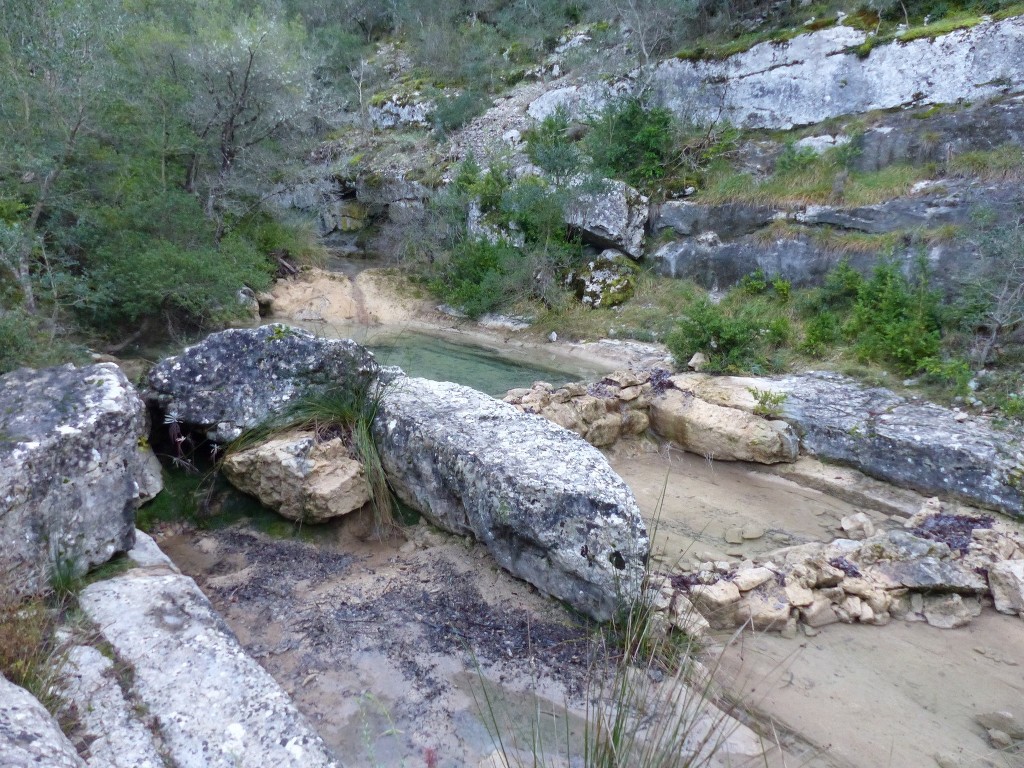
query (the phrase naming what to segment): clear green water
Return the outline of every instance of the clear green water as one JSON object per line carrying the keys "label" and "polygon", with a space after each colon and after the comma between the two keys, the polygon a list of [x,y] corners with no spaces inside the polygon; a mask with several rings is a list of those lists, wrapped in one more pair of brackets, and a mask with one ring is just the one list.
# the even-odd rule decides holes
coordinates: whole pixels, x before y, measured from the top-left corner
{"label": "clear green water", "polygon": [[535,381],[542,380],[557,385],[572,381],[595,378],[595,372],[581,367],[573,369],[543,366],[506,359],[486,349],[460,344],[421,334],[408,334],[397,338],[368,345],[382,365],[398,365],[409,375],[441,381],[449,381],[465,385],[494,396],[503,396],[508,389],[530,386]]}

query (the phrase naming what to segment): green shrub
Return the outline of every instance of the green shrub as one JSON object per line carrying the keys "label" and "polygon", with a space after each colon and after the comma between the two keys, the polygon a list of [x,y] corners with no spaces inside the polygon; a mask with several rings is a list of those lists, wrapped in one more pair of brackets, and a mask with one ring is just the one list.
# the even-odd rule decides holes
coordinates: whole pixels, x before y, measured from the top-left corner
{"label": "green shrub", "polygon": [[580,171],[583,167],[584,159],[580,151],[568,138],[569,121],[565,110],[561,107],[538,124],[525,132],[523,137],[526,143],[526,152],[531,161],[557,180],[563,180]]}
{"label": "green shrub", "polygon": [[434,130],[441,135],[446,135],[460,128],[472,119],[486,111],[489,101],[486,95],[472,89],[466,89],[454,96],[439,99],[431,118]]}
{"label": "green shrub", "polygon": [[708,358],[707,370],[711,372],[743,373],[775,370],[777,366],[769,354],[785,345],[791,334],[790,321],[766,300],[746,300],[735,306],[716,304],[704,297],[690,307],[666,340],[667,345],[678,363],[682,363],[698,352],[703,352]]}
{"label": "green shrub", "polygon": [[497,308],[508,299],[506,292],[506,279],[522,258],[520,252],[504,240],[494,244],[483,239],[463,241],[456,246],[447,262],[441,266],[441,272],[431,281],[430,288],[446,301],[474,318]]}
{"label": "green shrub", "polygon": [[894,261],[884,260],[877,265],[870,279],[861,285],[851,317],[845,328],[846,335],[854,344],[855,351],[860,359],[892,365],[902,374],[912,374],[921,370],[927,360],[938,356],[941,342],[939,321],[940,311],[939,294],[929,287],[927,273],[923,263],[918,265],[913,281],[908,280]]}
{"label": "green shrub", "polygon": [[792,141],[787,143],[776,160],[775,167],[776,173],[785,174],[798,173],[812,166],[818,159],[818,155],[811,147],[799,147]]}
{"label": "green shrub", "polygon": [[39,318],[19,310],[4,311],[0,308],[0,375],[23,366],[38,368],[46,367],[68,362],[85,362],[87,358],[84,350],[69,343],[58,336]]}
{"label": "green shrub", "polygon": [[648,110],[636,97],[608,105],[594,121],[584,143],[596,169],[605,175],[623,179],[635,187],[646,188],[664,177],[679,163],[675,147],[675,128],[673,114],[660,106]]}

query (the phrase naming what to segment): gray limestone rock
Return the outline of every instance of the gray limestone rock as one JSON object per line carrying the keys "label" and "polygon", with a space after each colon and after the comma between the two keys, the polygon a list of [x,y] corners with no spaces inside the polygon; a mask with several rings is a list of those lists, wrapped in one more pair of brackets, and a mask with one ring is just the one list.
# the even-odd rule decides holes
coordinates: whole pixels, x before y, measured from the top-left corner
{"label": "gray limestone rock", "polygon": [[386,387],[373,428],[389,480],[400,498],[443,529],[482,540],[502,567],[596,619],[606,620],[639,590],[650,543],[634,497],[599,452],[576,435],[538,416],[523,414],[514,407],[462,386],[399,376]]}
{"label": "gray limestone rock", "polygon": [[787,394],[782,417],[799,431],[803,450],[820,458],[852,466],[870,476],[930,495],[943,495],[1017,516],[1024,516],[1024,468],[1015,453],[1023,436],[1011,429],[997,431],[981,419],[959,422],[952,410],[927,402],[910,400],[885,389],[869,387],[837,374],[814,373],[773,380],[772,386]]}
{"label": "gray limestone rock", "polygon": [[842,25],[796,37],[786,43],[766,42],[722,61],[690,61],[671,59],[659,64],[650,85],[657,101],[678,114],[697,121],[724,119],[742,127],[786,129],[794,126],[815,124],[836,116],[911,105],[953,103],[963,100],[975,101],[1000,95],[1024,78],[1024,20],[1015,17],[1000,22],[989,22],[941,36],[877,46],[864,59],[852,50],[866,40],[866,33]]}
{"label": "gray limestone rock", "polygon": [[95,648],[88,646],[75,646],[69,650],[66,664],[61,671],[63,694],[66,699],[74,704],[77,723],[75,736],[87,745],[86,757],[89,768],[164,768],[164,762],[153,734],[134,711],[131,703],[127,701],[117,680],[113,662]]}
{"label": "gray limestone rock", "polygon": [[80,368],[69,365],[41,370],[22,369],[0,377],[0,602],[47,590],[52,569],[60,561],[70,563],[77,576],[130,548],[134,540],[134,519],[143,489],[151,495],[161,486],[151,471],[152,450],[147,445],[149,422],[144,404],[119,368],[111,362]]}
{"label": "gray limestone rock", "polygon": [[235,768],[239,766],[273,766],[277,768],[317,768],[337,765],[322,741],[277,683],[243,649],[192,579],[160,569],[136,569],[116,578],[91,584],[79,596],[80,605],[121,660],[133,668],[132,694],[154,717],[159,734],[173,764],[181,768]]}
{"label": "gray limestone rock", "polygon": [[591,189],[589,185],[577,184],[576,191],[566,209],[565,220],[568,225],[579,230],[584,240],[601,248],[615,248],[638,260],[642,256],[645,233],[649,212],[649,199],[622,181],[602,180],[600,189]]}
{"label": "gray limestone rock", "polygon": [[719,238],[730,239],[753,233],[774,221],[779,212],[775,207],[742,203],[730,203],[714,205],[683,201],[668,201],[652,209],[651,230],[656,233],[668,229],[674,230],[678,235],[693,236],[713,231]]}
{"label": "gray limestone rock", "polygon": [[52,716],[30,693],[0,676],[0,764],[6,768],[86,768],[86,763],[81,759]]}
{"label": "gray limestone rock", "polygon": [[253,329],[235,329],[213,334],[175,357],[162,360],[150,371],[146,399],[160,408],[167,419],[201,431],[213,442],[229,442],[248,429],[283,411],[303,396],[336,387],[357,388],[366,386],[379,368],[371,353],[351,340],[318,338],[306,331],[282,325],[268,325]]}

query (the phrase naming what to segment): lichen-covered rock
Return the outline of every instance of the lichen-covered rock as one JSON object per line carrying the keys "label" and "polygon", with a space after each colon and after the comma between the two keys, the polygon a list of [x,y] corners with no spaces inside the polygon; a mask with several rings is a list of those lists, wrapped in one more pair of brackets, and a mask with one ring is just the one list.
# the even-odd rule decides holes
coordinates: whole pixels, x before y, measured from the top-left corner
{"label": "lichen-covered rock", "polygon": [[598,620],[605,620],[639,592],[650,543],[634,497],[600,453],[577,436],[537,416],[529,415],[464,386],[399,376],[386,387],[373,428],[389,480],[400,498],[443,529],[480,539],[505,569]]}
{"label": "lichen-covered rock", "polygon": [[867,41],[866,33],[843,25],[799,36],[785,43],[766,42],[722,61],[690,61],[671,59],[659,64],[650,83],[656,100],[678,114],[700,121],[725,119],[739,126],[782,129],[818,123],[836,116],[910,105],[974,101],[999,95],[1024,77],[1024,21],[1018,17],[979,25],[940,36],[877,46],[864,58],[853,49]]}
{"label": "lichen-covered rock", "polygon": [[368,485],[363,466],[351,453],[340,437],[322,441],[312,434],[292,432],[244,450],[229,454],[222,463],[222,470],[231,483],[289,519],[309,523],[319,523],[357,510],[369,502]]}
{"label": "lichen-covered rock", "polygon": [[690,393],[672,389],[652,400],[650,411],[651,425],[654,431],[688,451],[718,460],[735,461],[749,461],[768,464],[796,461],[799,450],[799,442],[789,425],[781,421],[765,419],[738,409],[709,403]]}
{"label": "lichen-covered rock", "polygon": [[632,298],[635,287],[637,269],[631,261],[618,251],[608,248],[594,259],[589,261],[585,268],[570,273],[566,280],[574,289],[581,303],[590,308],[605,308],[617,306]]}
{"label": "lichen-covered rock", "polygon": [[86,768],[86,764],[79,756],[52,716],[29,692],[10,682],[0,675],[0,764],[6,768]]}
{"label": "lichen-covered rock", "polygon": [[729,203],[714,205],[683,201],[667,201],[652,209],[651,230],[656,233],[669,229],[681,236],[694,236],[711,231],[723,239],[729,239],[752,233],[769,224],[778,217],[779,211],[771,206],[742,203]]}
{"label": "lichen-covered rock", "polygon": [[160,489],[159,475],[154,476],[148,442],[149,420],[143,402],[120,369],[110,362],[79,368],[70,365],[40,370],[22,369],[0,377],[0,602],[47,590],[51,572],[58,561],[66,562],[77,575],[132,547],[135,512],[144,493],[151,496]]}
{"label": "lichen-covered rock", "polygon": [[958,420],[952,410],[927,402],[910,400],[885,389],[869,387],[837,374],[815,373],[772,380],[771,387],[786,394],[782,416],[798,430],[804,450],[821,458],[853,466],[868,475],[930,495],[941,494],[1017,516],[1024,515],[1024,456],[1020,448],[1021,436],[1012,429],[996,431],[982,418]]}
{"label": "lichen-covered rock", "polygon": [[153,735],[127,700],[118,682],[114,663],[95,648],[88,646],[75,646],[68,651],[66,662],[60,672],[63,699],[73,705],[76,722],[76,740],[87,744],[86,751],[89,768],[163,768],[165,764]]}
{"label": "lichen-covered rock", "polygon": [[649,199],[622,181],[605,179],[599,188],[593,189],[581,182],[577,182],[575,194],[565,210],[565,220],[568,225],[579,230],[584,240],[599,247],[617,249],[638,260],[643,254],[643,246],[649,211]]}
{"label": "lichen-covered rock", "polygon": [[239,766],[272,766],[284,768],[336,768],[337,764],[320,738],[277,683],[245,651],[192,579],[157,568],[132,570],[119,577],[89,585],[79,594],[80,605],[121,660],[131,665],[134,672],[131,682],[133,698],[153,716],[172,765],[182,768],[235,768]]}
{"label": "lichen-covered rock", "polygon": [[370,122],[377,128],[384,129],[409,126],[418,127],[429,127],[431,117],[436,109],[436,103],[431,100],[418,101],[415,96],[396,94],[386,100],[370,105],[367,110]]}
{"label": "lichen-covered rock", "polygon": [[246,429],[253,427],[280,413],[303,396],[340,387],[350,388],[354,391],[367,385],[379,368],[371,353],[352,340],[319,338],[304,330],[278,324],[252,329],[235,329],[213,334],[176,356],[161,361],[150,371],[146,399],[160,408],[167,419],[203,432],[212,441],[222,443],[235,439]]}

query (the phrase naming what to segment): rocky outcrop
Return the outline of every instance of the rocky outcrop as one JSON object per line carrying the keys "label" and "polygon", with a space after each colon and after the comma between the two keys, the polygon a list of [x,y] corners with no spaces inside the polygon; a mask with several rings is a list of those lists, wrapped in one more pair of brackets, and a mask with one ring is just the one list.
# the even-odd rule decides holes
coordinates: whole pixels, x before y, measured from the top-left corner
{"label": "rocky outcrop", "polygon": [[875,171],[895,163],[923,164],[928,163],[943,163],[966,152],[995,150],[1007,144],[1024,146],[1024,97],[1017,96],[994,103],[976,103],[923,112],[919,110],[889,115],[879,123],[868,128],[856,138],[852,164],[854,169],[864,172]]}
{"label": "rocky outcrop", "polygon": [[0,377],[0,516],[0,602],[46,591],[53,568],[60,563],[78,576],[133,546],[135,511],[143,499],[155,495],[162,487],[159,471],[147,442],[149,422],[144,404],[119,368],[110,362],[81,368],[67,366],[38,370],[22,369]]}
{"label": "rocky outcrop", "polygon": [[357,510],[369,502],[368,484],[363,467],[340,437],[321,440],[317,435],[303,432],[292,432],[252,447],[229,454],[222,463],[222,471],[233,485],[289,519],[306,523],[319,523]]}
{"label": "rocky outcrop", "polygon": [[608,447],[623,439],[639,437],[646,433],[650,425],[648,413],[653,386],[650,382],[650,372],[619,371],[608,375],[594,385],[581,382],[571,383],[557,389],[547,382],[536,382],[530,389],[511,389],[503,400],[523,412],[539,415],[579,435],[596,447]]}
{"label": "rocky outcrop", "polygon": [[595,189],[580,181],[576,185],[574,195],[566,208],[565,221],[571,227],[578,229],[584,241],[601,248],[618,249],[636,260],[642,256],[644,239],[649,212],[649,199],[622,181],[606,179]]}
{"label": "rocky outcrop", "polygon": [[975,101],[999,95],[1024,80],[1024,19],[1014,17],[935,37],[875,46],[864,59],[853,49],[865,43],[868,34],[843,25],[799,36],[787,42],[765,42],[723,61],[668,60],[657,66],[651,86],[661,104],[688,119],[702,121],[725,119],[740,127],[784,129],[817,123],[837,116],[910,105]]}
{"label": "rocky outcrop", "polygon": [[1009,431],[996,431],[981,418],[962,419],[952,410],[928,402],[911,400],[881,388],[870,388],[838,374],[819,373],[788,377],[765,384],[770,388],[786,394],[782,416],[798,430],[805,451],[820,458],[853,466],[868,475],[930,495],[941,495],[1018,516],[1024,515],[1024,450],[1021,436]]}
{"label": "rocky outcrop", "polygon": [[86,768],[86,764],[79,756],[52,716],[30,693],[0,676],[0,764],[7,768]]}
{"label": "rocky outcrop", "polygon": [[222,443],[235,439],[246,429],[253,427],[282,412],[303,396],[341,387],[352,391],[366,387],[379,368],[372,354],[351,340],[317,338],[307,331],[277,324],[253,329],[230,330],[213,334],[175,357],[168,358],[155,365],[148,377],[147,401],[161,409],[167,420],[201,432],[212,441]]}
{"label": "rocky outcrop", "polygon": [[399,497],[442,529],[479,539],[505,569],[598,620],[605,620],[638,593],[650,544],[633,495],[598,451],[573,434],[541,418],[527,414],[466,387],[400,376],[387,385],[374,424],[374,433],[388,478]]}
{"label": "rocky outcrop", "polygon": [[390,98],[371,105],[367,108],[368,117],[373,126],[379,129],[387,129],[399,127],[429,127],[431,117],[436,108],[436,104],[432,100],[418,101],[413,97],[401,94],[394,94]]}
{"label": "rocky outcrop", "polygon": [[[969,227],[982,209],[998,221],[1013,222],[1019,217],[1019,185],[1015,182],[984,182],[959,179],[944,179],[917,183],[910,195],[867,206],[819,205],[771,206],[736,203],[713,205],[685,202],[664,203],[654,214],[652,226],[655,231],[673,230],[680,237],[662,245],[652,256],[657,270],[665,276],[690,279],[710,288],[727,288],[756,270],[788,280],[795,286],[816,285],[843,259],[860,272],[868,273],[883,253],[895,248],[891,256],[901,261],[909,272],[917,262],[924,247],[936,284],[952,289],[968,278],[976,268],[976,246],[965,239],[950,236],[959,227]],[[870,235],[899,234],[898,242],[886,237],[873,249],[870,240],[860,238],[847,248],[846,232]],[[786,222],[777,232],[767,227],[775,222]]]}
{"label": "rocky outcrop", "polygon": [[87,586],[78,597],[81,606],[122,663],[132,667],[131,693],[140,706],[150,713],[172,763],[180,768],[234,768],[239,765],[313,768],[337,766],[324,744],[277,683],[243,649],[192,579],[178,574],[171,567],[155,566],[131,570],[123,575]]}
{"label": "rocky outcrop", "polygon": [[799,452],[799,439],[786,422],[757,416],[740,409],[714,404],[694,396],[692,392],[670,389],[652,400],[650,412],[652,428],[659,434],[671,440],[685,450],[717,460],[734,461],[747,461],[768,464],[795,461]]}

